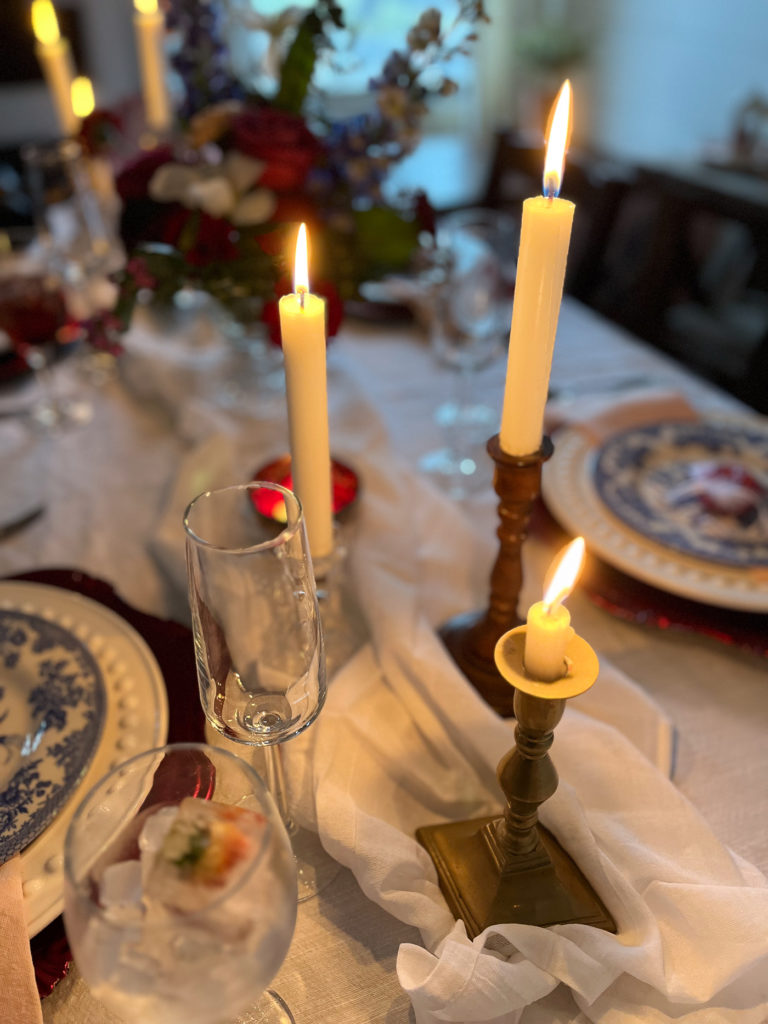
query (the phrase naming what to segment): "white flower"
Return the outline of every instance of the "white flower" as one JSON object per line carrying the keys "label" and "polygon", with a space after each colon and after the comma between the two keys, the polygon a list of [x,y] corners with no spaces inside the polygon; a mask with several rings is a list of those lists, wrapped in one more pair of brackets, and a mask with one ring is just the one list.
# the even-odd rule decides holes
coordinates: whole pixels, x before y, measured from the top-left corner
{"label": "white flower", "polygon": [[233,224],[239,227],[253,226],[267,222],[274,214],[277,204],[276,196],[270,189],[258,188],[241,198],[237,203],[231,217]]}
{"label": "white flower", "polygon": [[266,168],[266,162],[248,156],[236,150],[230,150],[224,157],[222,169],[238,195],[243,195],[254,185]]}
{"label": "white flower", "polygon": [[216,218],[221,218],[229,216],[235,207],[237,200],[235,191],[229,180],[221,175],[207,179],[199,180],[190,184],[182,201],[187,206],[191,208],[198,208],[210,216]]}
{"label": "white flower", "polygon": [[149,194],[156,202],[178,202],[190,209],[198,209],[215,218],[230,218],[235,225],[242,227],[258,225],[268,221],[275,211],[278,202],[272,190],[258,187],[249,192],[265,170],[266,163],[231,150],[219,164],[191,165],[167,163],[156,170],[149,184]]}
{"label": "white flower", "polygon": [[155,171],[149,183],[148,192],[151,198],[157,202],[183,202],[189,186],[199,179],[200,173],[199,168],[175,163],[167,163],[162,165]]}

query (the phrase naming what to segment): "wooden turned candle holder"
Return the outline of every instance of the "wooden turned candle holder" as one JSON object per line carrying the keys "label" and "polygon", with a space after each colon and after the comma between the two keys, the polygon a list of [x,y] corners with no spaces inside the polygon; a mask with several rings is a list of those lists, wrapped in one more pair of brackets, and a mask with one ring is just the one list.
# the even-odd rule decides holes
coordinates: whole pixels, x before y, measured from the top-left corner
{"label": "wooden turned candle holder", "polygon": [[494,659],[494,649],[501,635],[525,621],[518,614],[518,601],[523,579],[521,555],[522,544],[526,536],[532,506],[541,490],[541,467],[551,456],[554,450],[550,437],[544,436],[540,450],[524,457],[509,455],[500,448],[499,435],[489,438],[486,449],[495,462],[494,488],[499,498],[498,554],[491,572],[489,603],[486,610],[463,613],[442,625],[439,630],[440,637],[459,668],[486,701],[503,717],[514,716],[514,690],[497,669]]}
{"label": "wooden turned candle holder", "polygon": [[552,683],[530,679],[523,665],[525,625],[507,632],[497,644],[497,659],[502,677],[513,692],[516,719],[515,746],[498,764],[497,776],[507,804],[502,816],[428,826],[418,829],[415,836],[432,858],[446,902],[456,918],[463,920],[471,939],[493,924],[520,923],[542,926],[576,922],[615,932],[616,923],[594,889],[559,841],[538,822],[538,807],[557,790],[558,776],[548,752],[568,698],[585,692],[597,678],[599,664],[593,649],[581,638],[573,635],[566,650],[567,662],[563,678]]}

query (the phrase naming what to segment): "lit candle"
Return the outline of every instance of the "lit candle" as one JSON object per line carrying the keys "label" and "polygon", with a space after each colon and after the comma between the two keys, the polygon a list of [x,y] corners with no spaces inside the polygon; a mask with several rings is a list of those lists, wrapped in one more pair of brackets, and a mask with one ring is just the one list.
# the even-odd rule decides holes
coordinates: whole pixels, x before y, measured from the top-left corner
{"label": "lit candle", "polygon": [[139,57],[146,124],[152,131],[162,134],[170,128],[171,114],[169,97],[166,82],[166,70],[164,49],[165,21],[163,13],[158,9],[157,0],[134,0],[134,27]]}
{"label": "lit candle", "polygon": [[551,120],[544,171],[544,194],[524,200],[513,310],[509,342],[507,372],[499,441],[502,450],[511,455],[529,455],[541,447],[544,412],[575,205],[569,201],[557,198],[561,182],[570,121],[570,83],[566,81],[560,91]]}
{"label": "lit candle", "polygon": [[281,297],[279,304],[280,325],[285,367],[293,488],[303,507],[311,554],[315,559],[329,556],[333,547],[331,468],[327,403],[325,309],[325,301],[309,292],[306,228],[302,223],[297,237],[294,277],[294,293]]}
{"label": "lit candle", "polygon": [[31,17],[33,30],[36,40],[35,52],[53,101],[61,131],[65,135],[75,134],[79,127],[79,120],[73,112],[71,100],[71,89],[74,76],[74,69],[68,41],[60,36],[58,20],[51,0],[33,0],[31,8]]}
{"label": "lit candle", "polygon": [[570,625],[570,614],[562,603],[572,590],[583,566],[585,550],[585,543],[583,537],[578,537],[565,547],[552,564],[548,573],[543,600],[534,604],[529,608],[526,625],[524,663],[526,671],[533,679],[551,682],[566,676],[565,651],[575,631]]}
{"label": "lit candle", "polygon": [[89,116],[93,111],[95,107],[95,99],[93,87],[90,78],[83,76],[78,76],[72,81],[71,92],[71,104],[73,112],[78,119],[83,119]]}

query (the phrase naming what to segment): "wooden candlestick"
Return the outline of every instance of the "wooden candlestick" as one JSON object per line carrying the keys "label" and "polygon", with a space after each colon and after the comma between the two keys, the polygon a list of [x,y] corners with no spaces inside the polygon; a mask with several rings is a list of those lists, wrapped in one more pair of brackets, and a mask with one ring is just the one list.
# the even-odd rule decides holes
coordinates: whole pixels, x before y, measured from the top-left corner
{"label": "wooden candlestick", "polygon": [[500,674],[494,662],[494,649],[501,635],[524,622],[517,609],[522,580],[521,546],[526,536],[532,505],[540,493],[542,464],[551,457],[554,449],[551,440],[545,435],[540,450],[527,456],[511,456],[501,449],[499,435],[489,438],[486,448],[496,464],[494,475],[494,488],[499,498],[498,511],[500,523],[497,531],[500,547],[490,578],[489,604],[486,610],[463,613],[443,624],[439,631],[442,640],[460,669],[485,700],[500,714],[506,717],[514,716],[514,689]]}

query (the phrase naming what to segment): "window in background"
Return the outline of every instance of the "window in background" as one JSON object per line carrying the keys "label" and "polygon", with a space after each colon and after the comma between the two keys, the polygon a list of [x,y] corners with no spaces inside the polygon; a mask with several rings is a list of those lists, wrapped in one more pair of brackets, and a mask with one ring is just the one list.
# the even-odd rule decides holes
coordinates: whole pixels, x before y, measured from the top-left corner
{"label": "window in background", "polygon": [[[391,52],[403,46],[407,34],[423,10],[433,6],[442,12],[444,26],[450,24],[457,11],[457,0],[430,0],[422,7],[411,0],[342,0],[346,30],[338,33],[335,42],[338,49],[318,66],[315,79],[318,89],[332,97],[363,97],[367,94],[369,79],[377,74]],[[279,34],[298,21],[311,3],[287,6],[286,0],[226,0],[229,26],[228,40],[236,74],[256,89],[268,94],[273,91],[275,62],[279,57]],[[459,83],[461,92],[471,89],[476,80],[475,61],[458,57],[451,65],[451,77]]]}
{"label": "window in background", "polygon": [[[492,132],[498,122],[496,107],[500,102],[508,112],[513,100],[503,85],[508,72],[504,44],[513,3],[509,0],[486,0],[486,9],[493,23],[479,26],[479,37],[470,57],[458,55],[445,70],[460,87],[454,95],[431,102],[425,125],[425,138],[414,154],[398,165],[388,184],[387,190],[423,188],[437,208],[452,207],[476,200],[482,193],[485,183]],[[379,73],[390,52],[404,47],[407,34],[427,8],[436,7],[442,14],[444,27],[452,23],[458,11],[458,0],[340,0],[347,28],[337,39],[338,49],[319,65],[315,78],[325,113],[334,118],[352,116],[369,109],[374,100],[368,89],[369,80]],[[275,90],[274,70],[280,57],[279,36],[284,23],[278,19],[287,9],[285,0],[226,0],[228,38],[235,74],[268,96]],[[293,8],[299,18],[310,2]]]}

